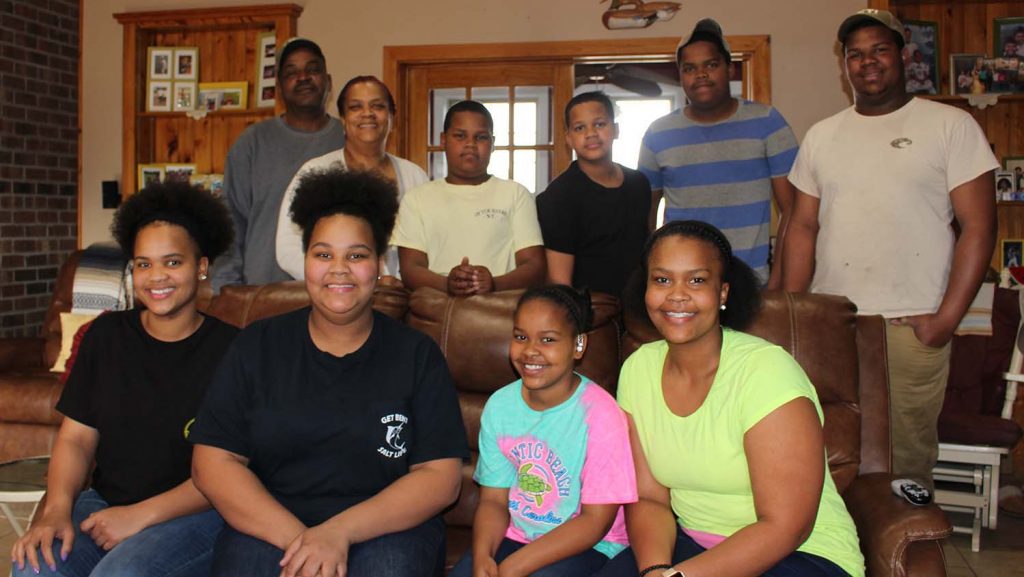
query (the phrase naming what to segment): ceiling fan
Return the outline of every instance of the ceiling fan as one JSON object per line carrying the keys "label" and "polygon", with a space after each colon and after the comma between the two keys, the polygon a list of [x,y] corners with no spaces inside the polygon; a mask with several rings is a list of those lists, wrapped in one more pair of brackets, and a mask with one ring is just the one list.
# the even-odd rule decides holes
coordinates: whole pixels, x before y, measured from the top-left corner
{"label": "ceiling fan", "polygon": [[[658,70],[661,66],[614,63],[604,64],[577,64],[575,70],[575,88],[587,84],[599,84],[603,82],[615,85],[625,90],[647,97],[657,97],[662,95],[662,89],[659,83],[675,83],[676,79],[671,75]],[[665,63],[670,68],[674,68],[671,63]]]}

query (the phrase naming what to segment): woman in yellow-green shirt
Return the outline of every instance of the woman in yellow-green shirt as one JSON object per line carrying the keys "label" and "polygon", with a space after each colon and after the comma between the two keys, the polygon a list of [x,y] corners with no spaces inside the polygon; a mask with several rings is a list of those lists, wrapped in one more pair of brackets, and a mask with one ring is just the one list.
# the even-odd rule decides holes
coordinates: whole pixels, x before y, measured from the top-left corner
{"label": "woman in yellow-green shirt", "polygon": [[647,246],[642,265],[646,280],[644,303],[651,321],[664,339],[641,347],[623,364],[617,400],[628,415],[640,501],[627,508],[627,525],[638,572],[642,577],[683,576],[687,577],[761,575],[863,577],[864,563],[853,523],[827,469],[820,405],[815,390],[796,361],[780,347],[737,330],[749,324],[759,305],[759,284],[752,270],[733,255],[729,242],[717,228],[699,221],[675,221],[654,232]]}

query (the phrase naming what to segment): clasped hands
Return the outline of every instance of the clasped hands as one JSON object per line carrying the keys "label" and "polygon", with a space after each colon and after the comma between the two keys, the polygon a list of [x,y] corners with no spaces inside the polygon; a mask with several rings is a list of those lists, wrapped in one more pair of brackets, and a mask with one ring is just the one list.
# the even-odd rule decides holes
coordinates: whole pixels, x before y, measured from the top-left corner
{"label": "clasped hands", "polygon": [[460,296],[488,293],[495,291],[493,276],[487,267],[470,264],[468,257],[464,257],[459,265],[452,268],[447,278],[447,290],[449,294]]}
{"label": "clasped hands", "polygon": [[281,577],[345,577],[347,573],[347,561],[351,542],[346,533],[340,526],[329,520],[323,524],[305,529],[294,538],[288,546],[280,563],[282,568]]}

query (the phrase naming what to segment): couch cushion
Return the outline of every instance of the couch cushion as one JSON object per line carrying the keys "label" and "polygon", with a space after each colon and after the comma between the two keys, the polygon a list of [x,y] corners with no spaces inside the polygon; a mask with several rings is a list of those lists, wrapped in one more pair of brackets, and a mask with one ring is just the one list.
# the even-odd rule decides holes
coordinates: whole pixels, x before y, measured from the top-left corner
{"label": "couch cushion", "polygon": [[61,382],[62,374],[51,372],[44,368],[25,370],[15,370],[0,374],[0,423],[25,423],[58,426],[62,417],[54,408],[63,388]]}

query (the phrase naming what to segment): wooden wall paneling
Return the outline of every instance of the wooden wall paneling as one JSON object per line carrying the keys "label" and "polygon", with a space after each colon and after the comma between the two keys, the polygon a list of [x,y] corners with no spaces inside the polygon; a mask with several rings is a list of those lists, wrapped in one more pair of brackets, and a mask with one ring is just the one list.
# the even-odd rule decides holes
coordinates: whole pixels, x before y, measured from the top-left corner
{"label": "wooden wall paneling", "polygon": [[962,14],[963,30],[963,48],[960,52],[989,54],[991,45],[989,34],[991,21],[988,17],[985,5],[979,4],[962,4],[954,6],[954,12]]}
{"label": "wooden wall paneling", "polygon": [[984,110],[986,123],[982,125],[984,128],[989,141],[993,146],[993,150],[1000,159],[1007,154],[1010,149],[1010,136],[1007,123],[1011,106],[1003,106],[989,107]]}
{"label": "wooden wall paneling", "polygon": [[217,123],[209,116],[191,121],[192,141],[192,161],[196,164],[198,173],[206,174],[215,172],[213,168],[212,151],[210,146],[211,138],[212,126]]}
{"label": "wooden wall paneling", "polygon": [[[135,153],[138,163],[150,163],[155,162],[155,153],[153,137],[154,131],[155,118],[151,116],[144,116],[137,119],[135,123],[136,128],[135,133],[137,135],[135,149]],[[131,172],[135,173],[133,164]],[[129,169],[124,169],[126,174]]]}
{"label": "wooden wall paneling", "polygon": [[202,34],[197,37],[194,42],[198,49],[200,58],[199,59],[198,82],[210,82],[212,78],[218,78],[214,71],[217,67],[223,53],[218,49],[217,42],[218,35],[210,34]]}
{"label": "wooden wall paneling", "polygon": [[170,115],[163,115],[156,118],[154,125],[155,129],[152,138],[154,145],[154,155],[153,162],[164,163],[173,162],[177,162],[176,158],[172,156],[172,152],[177,149],[177,132],[174,126],[169,122],[171,119]]}
{"label": "wooden wall paneling", "polygon": [[[182,163],[195,163],[196,133],[195,129],[197,125],[196,121],[186,116],[178,115],[174,115],[173,120],[178,136],[178,147],[174,156]],[[209,173],[208,167],[201,167],[197,166],[197,173]]]}
{"label": "wooden wall paneling", "polygon": [[1007,149],[1001,153],[1011,156],[1024,156],[1024,101],[1018,100],[1010,103],[1008,107],[1010,112],[1006,128],[1009,135],[1009,145]]}
{"label": "wooden wall paneling", "polygon": [[225,161],[230,144],[234,142],[229,122],[208,122],[207,130],[208,136],[207,146],[205,148],[210,157],[211,173],[224,174]]}

